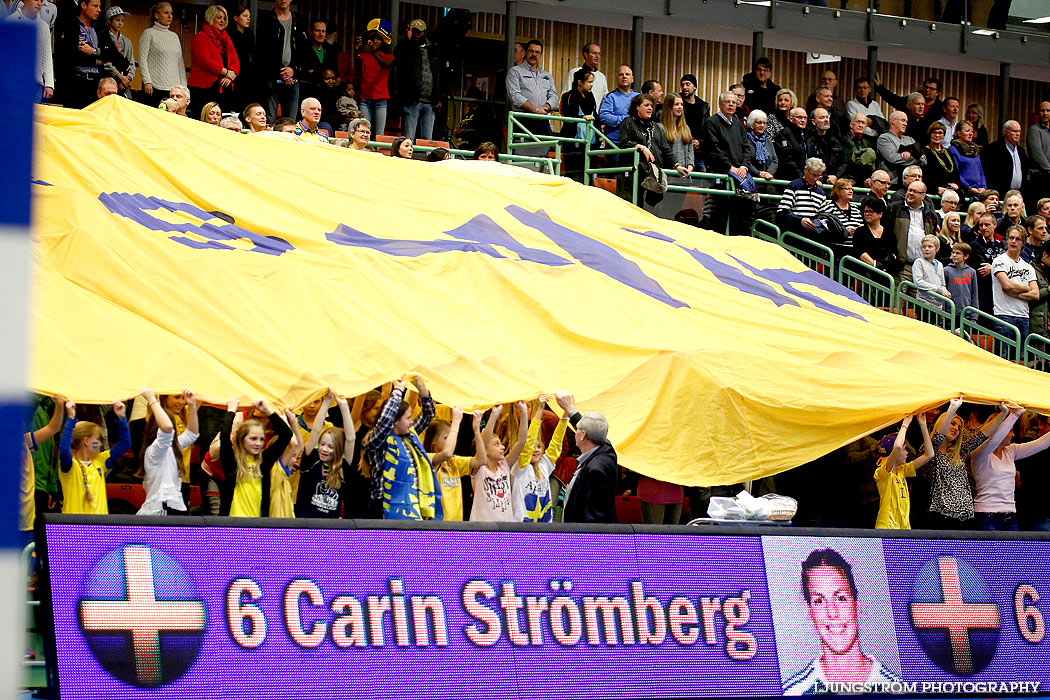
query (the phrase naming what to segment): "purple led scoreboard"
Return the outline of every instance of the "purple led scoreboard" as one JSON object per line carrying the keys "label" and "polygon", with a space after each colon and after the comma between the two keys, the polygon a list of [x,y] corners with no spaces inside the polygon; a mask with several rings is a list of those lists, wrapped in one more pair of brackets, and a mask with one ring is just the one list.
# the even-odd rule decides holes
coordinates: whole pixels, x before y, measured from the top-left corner
{"label": "purple led scoreboard", "polygon": [[989,696],[1046,694],[1050,689],[1050,640],[1045,638],[1050,588],[1050,541],[1014,537],[943,539],[828,535],[831,531],[746,527],[653,529],[644,527],[534,528],[459,525],[397,526],[376,522],[244,521],[220,519],[48,516],[39,529],[47,609],[53,617],[53,661],[62,698],[472,698],[634,698],[767,697],[820,692]]}

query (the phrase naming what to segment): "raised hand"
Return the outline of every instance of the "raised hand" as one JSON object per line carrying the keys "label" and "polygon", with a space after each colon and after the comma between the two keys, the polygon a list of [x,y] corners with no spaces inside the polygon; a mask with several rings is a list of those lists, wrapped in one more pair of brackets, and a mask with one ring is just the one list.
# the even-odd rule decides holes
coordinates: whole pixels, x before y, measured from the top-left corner
{"label": "raised hand", "polygon": [[406,382],[404,376],[402,376],[398,379],[392,382],[392,387],[393,391],[404,391],[406,387]]}
{"label": "raised hand", "polygon": [[253,402],[253,405],[256,411],[264,415],[269,416],[273,414],[273,409],[268,405],[266,401],[261,399],[258,399]]}
{"label": "raised hand", "polygon": [[151,388],[147,387],[143,387],[140,392],[142,396],[147,402],[148,405],[151,404],[157,400],[155,394]]}
{"label": "raised hand", "polygon": [[239,407],[239,403],[238,399],[232,398],[227,401],[227,412],[237,412]]}
{"label": "raised hand", "polygon": [[112,406],[114,412],[119,419],[125,418],[126,412],[126,407],[124,403],[118,399],[113,401]]}
{"label": "raised hand", "polygon": [[182,395],[188,406],[192,407],[196,406],[196,398],[194,392],[188,388],[184,388]]}
{"label": "raised hand", "polygon": [[68,418],[73,419],[76,417],[76,405],[74,401],[70,399],[65,401],[64,405],[66,413]]}

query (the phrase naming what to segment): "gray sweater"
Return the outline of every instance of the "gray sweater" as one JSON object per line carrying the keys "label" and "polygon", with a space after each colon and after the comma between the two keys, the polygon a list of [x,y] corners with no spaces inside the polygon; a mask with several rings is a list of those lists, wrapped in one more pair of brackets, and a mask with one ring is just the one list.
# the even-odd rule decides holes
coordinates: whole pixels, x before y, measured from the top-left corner
{"label": "gray sweater", "polygon": [[1029,127],[1027,135],[1027,142],[1028,153],[1031,160],[1031,173],[1038,174],[1050,175],[1050,130],[1038,123]]}

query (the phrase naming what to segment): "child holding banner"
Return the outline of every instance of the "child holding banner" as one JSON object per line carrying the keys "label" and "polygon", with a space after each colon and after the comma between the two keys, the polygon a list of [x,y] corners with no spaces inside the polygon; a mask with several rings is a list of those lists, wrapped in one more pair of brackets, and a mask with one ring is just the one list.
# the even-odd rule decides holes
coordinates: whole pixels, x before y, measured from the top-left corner
{"label": "child holding banner", "polygon": [[526,442],[515,468],[511,472],[514,521],[519,522],[553,522],[550,478],[555,469],[555,461],[561,453],[563,440],[568,424],[568,413],[563,413],[545,450],[540,433],[543,420],[543,415],[548,396],[542,393],[534,406],[533,415],[528,431]]}
{"label": "child holding banner", "polygon": [[119,440],[106,451],[101,450],[101,428],[91,421],[76,421],[76,403],[70,399],[65,405],[68,419],[63,430],[59,451],[60,465],[59,478],[63,494],[63,513],[92,514],[108,514],[108,501],[106,491],[106,477],[115,465],[115,460],[124,454],[131,446],[131,438],[123,401],[115,400],[111,406],[118,419]]}
{"label": "child holding banner", "polygon": [[219,454],[224,477],[220,485],[221,495],[221,514],[236,517],[268,517],[270,508],[271,469],[292,438],[291,428],[279,417],[274,418],[274,410],[263,400],[254,401],[254,408],[269,419],[271,428],[277,437],[264,450],[265,432],[262,422],[255,418],[246,419],[233,434],[233,424],[239,403],[235,398],[227,402],[227,411],[220,434],[220,447]]}
{"label": "child holding banner", "polygon": [[[290,408],[285,408],[283,415],[285,421],[292,429],[292,438],[281,457],[276,461],[271,469],[270,508],[270,517],[289,518],[296,518],[294,488],[299,471],[297,470],[299,458],[303,450],[304,441],[299,422]],[[276,436],[270,440],[277,440]]]}
{"label": "child holding banner", "polygon": [[459,406],[452,406],[451,421],[435,420],[428,428],[424,436],[424,443],[440,484],[444,521],[463,521],[462,477],[468,476],[485,461],[484,439],[481,433],[481,421],[484,411],[474,411],[473,416],[473,428],[475,439],[475,455],[471,457],[454,455],[458,439],[459,429],[463,413]]}
{"label": "child holding banner", "polygon": [[[297,517],[339,518],[344,504],[348,501],[350,481],[345,477],[344,468],[353,468],[354,444],[353,422],[347,400],[329,389],[316,413],[310,435],[307,441],[300,471],[300,480],[295,509]],[[336,427],[327,423],[326,418],[333,401],[338,405],[344,428]]]}
{"label": "child holding banner", "polygon": [[197,403],[192,391],[185,389],[180,396],[187,411],[184,429],[177,433],[176,413],[161,402],[150,388],[144,388],[141,393],[147,404],[148,413],[139,456],[139,462],[144,474],[143,484],[146,491],[146,498],[137,514],[144,515],[167,515],[169,509],[185,513],[187,508],[182,491],[182,468],[185,452],[199,437]]}
{"label": "child holding banner", "polygon": [[904,418],[895,439],[892,434],[886,436],[880,441],[879,449],[888,453],[879,460],[874,476],[880,497],[880,506],[875,527],[881,529],[910,529],[910,499],[907,478],[916,476],[916,470],[924,466],[934,456],[934,450],[925,418],[919,421],[924,443],[924,452],[911,462],[905,463],[907,453],[905,445],[907,430],[914,416],[910,415]]}
{"label": "child holding banner", "polygon": [[502,410],[502,405],[498,405],[493,408],[484,435],[484,442],[486,446],[486,461],[473,473],[474,498],[470,518],[471,522],[515,522],[512,504],[511,473],[510,463],[517,464],[525,445],[528,428],[528,406],[521,400],[517,404],[518,412],[518,439],[509,454],[499,438],[493,436],[494,426]]}

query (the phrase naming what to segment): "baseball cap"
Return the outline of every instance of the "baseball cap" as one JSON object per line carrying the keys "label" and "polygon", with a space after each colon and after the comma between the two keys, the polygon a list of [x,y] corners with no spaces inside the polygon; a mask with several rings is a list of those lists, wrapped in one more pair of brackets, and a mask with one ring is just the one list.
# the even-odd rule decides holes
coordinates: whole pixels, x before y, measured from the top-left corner
{"label": "baseball cap", "polygon": [[879,443],[879,449],[884,452],[889,453],[892,449],[896,441],[898,434],[896,433],[892,433],[884,436]]}
{"label": "baseball cap", "polygon": [[386,44],[391,42],[392,25],[389,20],[375,18],[368,23],[366,29],[367,32],[377,32]]}
{"label": "baseball cap", "polygon": [[415,29],[421,32],[425,32],[427,29],[426,23],[421,19],[416,19],[409,23],[409,29]]}
{"label": "baseball cap", "polygon": [[126,15],[130,16],[131,13],[124,11],[121,7],[117,6],[111,6],[106,12],[105,20],[108,21],[114,17],[120,15]]}

